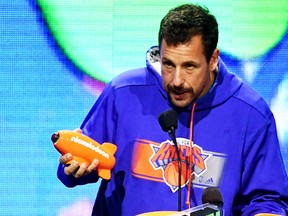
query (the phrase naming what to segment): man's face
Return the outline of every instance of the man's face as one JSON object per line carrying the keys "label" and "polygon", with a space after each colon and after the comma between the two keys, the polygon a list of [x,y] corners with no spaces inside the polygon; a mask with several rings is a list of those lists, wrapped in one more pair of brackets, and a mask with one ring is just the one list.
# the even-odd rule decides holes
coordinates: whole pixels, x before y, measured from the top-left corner
{"label": "man's face", "polygon": [[185,107],[191,104],[194,99],[199,98],[207,93],[207,92],[213,83],[214,77],[214,73],[212,72],[216,69],[218,62],[218,58],[219,50],[216,48],[208,65],[203,50],[202,44],[202,40],[201,36],[193,36],[190,42],[186,44],[181,44],[177,46],[168,46],[165,40],[162,41],[160,52],[161,72],[162,73],[163,85],[165,89],[169,95],[173,104],[179,107]]}

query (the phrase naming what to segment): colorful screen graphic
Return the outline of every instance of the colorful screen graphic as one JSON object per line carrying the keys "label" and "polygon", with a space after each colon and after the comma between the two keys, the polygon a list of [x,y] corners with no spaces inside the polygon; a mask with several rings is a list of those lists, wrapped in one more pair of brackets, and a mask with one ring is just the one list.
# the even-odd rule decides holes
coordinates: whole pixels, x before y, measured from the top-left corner
{"label": "colorful screen graphic", "polygon": [[[1,189],[0,208],[1,215],[55,215],[59,216],[78,215],[89,215],[100,183],[73,188],[67,188],[57,179],[56,172],[58,164],[59,153],[54,149],[50,140],[51,133],[61,129],[75,129],[79,126],[107,82],[123,71],[145,66],[145,53],[150,47],[157,44],[157,37],[160,20],[169,9],[180,4],[192,1],[159,0],[133,1],[115,0],[111,1],[89,0],[76,1],[58,0],[15,0],[11,1],[0,1],[1,24],[0,39],[1,68],[0,85],[1,95],[0,112],[1,174],[0,185]],[[195,2],[207,6],[218,19],[220,32],[219,46],[222,57],[230,69],[244,79],[264,97],[274,112],[278,127],[279,138],[286,167],[288,172],[288,28],[288,0],[234,1],[200,0]]]}

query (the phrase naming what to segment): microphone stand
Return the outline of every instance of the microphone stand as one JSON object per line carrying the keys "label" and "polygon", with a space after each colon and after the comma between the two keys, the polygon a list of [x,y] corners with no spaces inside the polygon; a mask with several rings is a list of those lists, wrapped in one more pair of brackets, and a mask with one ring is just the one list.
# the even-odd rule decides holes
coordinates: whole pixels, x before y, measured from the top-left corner
{"label": "microphone stand", "polygon": [[181,211],[181,192],[182,188],[181,187],[181,181],[182,167],[180,155],[180,153],[177,142],[175,134],[175,131],[173,127],[171,130],[168,130],[168,133],[170,137],[173,142],[176,149],[177,158],[178,164],[178,211]]}

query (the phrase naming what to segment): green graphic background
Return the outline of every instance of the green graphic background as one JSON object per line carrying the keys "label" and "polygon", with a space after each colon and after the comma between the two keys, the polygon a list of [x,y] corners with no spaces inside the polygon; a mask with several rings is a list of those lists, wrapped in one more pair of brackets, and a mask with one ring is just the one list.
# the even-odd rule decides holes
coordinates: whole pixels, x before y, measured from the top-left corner
{"label": "green graphic background", "polygon": [[[108,0],[104,2],[99,0],[66,1],[52,0],[39,0],[38,2],[42,10],[50,29],[58,43],[65,53],[80,69],[94,78],[103,82],[107,82],[116,75],[125,70],[135,67],[143,66],[143,59],[145,51],[152,45],[157,45],[157,36],[160,20],[169,9],[183,3],[192,2],[190,1],[160,0],[156,1],[152,0],[141,1],[113,0],[115,1]],[[219,25],[220,34],[219,45],[221,51],[241,60],[248,60],[263,55],[272,48],[280,41],[284,34],[288,25],[288,0],[276,0],[272,1],[262,0],[254,1],[246,0],[236,1],[224,0],[218,1],[200,0],[195,2],[208,7],[212,13],[216,15]],[[143,56],[138,55],[143,52]]]}

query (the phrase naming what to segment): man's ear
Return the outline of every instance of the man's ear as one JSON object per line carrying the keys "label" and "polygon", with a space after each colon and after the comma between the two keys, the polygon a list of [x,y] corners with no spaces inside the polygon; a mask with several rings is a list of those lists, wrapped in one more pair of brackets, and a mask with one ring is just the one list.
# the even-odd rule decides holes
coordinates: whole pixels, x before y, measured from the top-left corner
{"label": "man's ear", "polygon": [[216,48],[213,52],[213,53],[210,59],[209,66],[209,70],[212,71],[216,70],[216,69],[218,65],[218,59],[220,52],[218,48]]}

